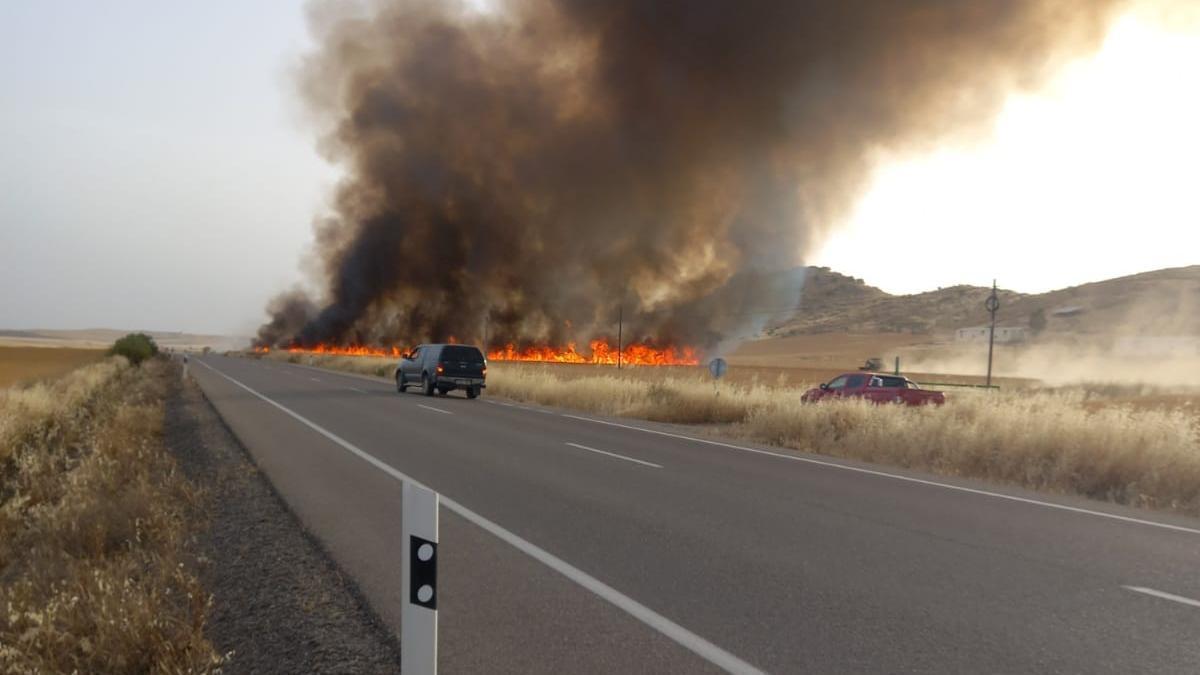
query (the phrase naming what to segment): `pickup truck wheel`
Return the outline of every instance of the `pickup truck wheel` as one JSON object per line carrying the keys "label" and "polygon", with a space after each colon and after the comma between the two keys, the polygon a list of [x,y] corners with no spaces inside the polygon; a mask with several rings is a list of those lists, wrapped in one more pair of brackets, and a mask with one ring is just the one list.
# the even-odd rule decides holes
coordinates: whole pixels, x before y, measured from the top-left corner
{"label": "pickup truck wheel", "polygon": [[429,379],[428,375],[424,374],[422,376],[422,388],[426,396],[433,397],[435,390],[434,383]]}
{"label": "pickup truck wheel", "polygon": [[396,387],[398,392],[403,393],[406,391],[408,385],[405,381],[403,373],[396,373]]}
{"label": "pickup truck wheel", "polygon": [[474,399],[479,396],[480,390],[477,386],[472,386],[467,388],[466,392],[466,396],[470,399]]}

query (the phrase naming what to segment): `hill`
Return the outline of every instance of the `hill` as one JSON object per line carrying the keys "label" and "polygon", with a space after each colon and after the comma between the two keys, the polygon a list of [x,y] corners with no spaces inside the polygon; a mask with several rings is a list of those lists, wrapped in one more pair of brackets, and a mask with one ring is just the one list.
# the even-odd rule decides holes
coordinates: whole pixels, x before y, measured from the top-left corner
{"label": "hill", "polygon": [[[1035,314],[1044,314],[1046,333],[1166,336],[1200,335],[1200,265],[1149,272],[1096,282],[1038,294],[1024,294],[1001,289],[998,325],[1028,327]],[[960,328],[985,324],[989,318],[983,304],[991,290],[986,287],[960,285],[912,295],[893,295],[827,268],[809,267],[797,311],[793,317],[768,329],[769,338],[824,333],[905,333],[919,335],[947,335]]]}
{"label": "hill", "polygon": [[[140,332],[136,330],[99,329],[60,330],[56,329],[32,329],[30,330],[0,330],[0,344],[15,346],[44,347],[106,348],[119,338],[131,332]],[[194,334],[179,332],[142,330],[154,339],[160,347],[175,349],[199,349],[207,346],[218,350],[241,349],[250,343],[250,338],[246,337]]]}

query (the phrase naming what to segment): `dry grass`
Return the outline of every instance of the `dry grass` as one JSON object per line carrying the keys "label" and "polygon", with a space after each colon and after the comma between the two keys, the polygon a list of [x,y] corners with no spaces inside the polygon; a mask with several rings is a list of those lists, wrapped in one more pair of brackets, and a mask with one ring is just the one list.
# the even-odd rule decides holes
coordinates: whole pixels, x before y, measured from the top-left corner
{"label": "dry grass", "polygon": [[1178,412],[1115,407],[1088,411],[1079,392],[956,395],[944,408],[912,408],[870,405],[860,402],[801,406],[794,398],[779,398],[756,409],[735,432],[754,440],[805,450],[956,475],[994,480],[1047,491],[1083,495],[1094,499],[1200,515],[1200,428],[1195,417]]}
{"label": "dry grass", "polygon": [[[1081,388],[995,392],[955,392],[944,408],[910,408],[850,402],[804,405],[798,401],[802,389],[784,375],[722,382],[719,393],[702,369],[638,368],[619,371],[592,367],[492,362],[489,366],[488,393],[516,400],[558,406],[602,414],[676,423],[718,425],[713,431],[759,442],[814,452],[962,476],[989,479],[1047,491],[1082,495],[1101,500],[1200,515],[1200,417],[1184,410],[1141,406],[1104,391]],[[271,356],[333,369],[390,377],[394,360],[356,357],[314,357],[286,355]]]}
{"label": "dry grass", "polygon": [[155,360],[135,369],[117,357],[71,372],[57,382],[0,391],[0,609],[0,672],[213,672],[222,661],[202,632],[210,598],[192,573],[187,548],[196,526],[197,494],[179,474],[162,446],[163,400],[170,364]]}
{"label": "dry grass", "polygon": [[0,388],[41,379],[55,378],[83,365],[98,361],[104,357],[104,351],[97,349],[81,349],[69,348],[0,346]]}

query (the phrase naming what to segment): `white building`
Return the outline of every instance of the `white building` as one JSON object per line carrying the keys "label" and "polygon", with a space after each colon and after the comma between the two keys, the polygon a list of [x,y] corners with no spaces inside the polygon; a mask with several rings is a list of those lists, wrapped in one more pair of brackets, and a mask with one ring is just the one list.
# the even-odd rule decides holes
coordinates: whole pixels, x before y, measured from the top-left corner
{"label": "white building", "polygon": [[[1002,344],[1023,342],[1028,339],[1030,332],[1027,327],[1011,327],[996,326],[995,331],[995,343]],[[958,329],[956,333],[956,342],[987,342],[989,338],[989,331],[990,327],[985,325]]]}

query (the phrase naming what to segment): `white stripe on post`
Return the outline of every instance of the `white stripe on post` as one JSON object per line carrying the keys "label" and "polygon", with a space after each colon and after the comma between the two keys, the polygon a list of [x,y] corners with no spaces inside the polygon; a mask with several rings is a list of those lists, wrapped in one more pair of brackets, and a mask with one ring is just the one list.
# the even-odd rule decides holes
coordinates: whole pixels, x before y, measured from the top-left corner
{"label": "white stripe on post", "polygon": [[436,580],[439,497],[437,493],[406,480],[403,484],[402,523],[402,581],[401,660],[402,672],[406,675],[434,675],[437,669],[437,585]]}

